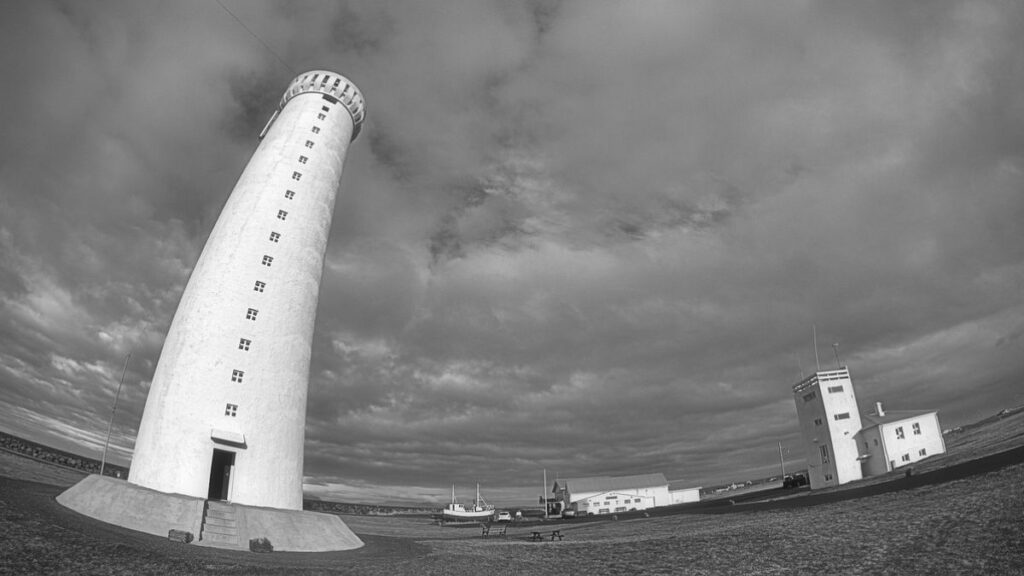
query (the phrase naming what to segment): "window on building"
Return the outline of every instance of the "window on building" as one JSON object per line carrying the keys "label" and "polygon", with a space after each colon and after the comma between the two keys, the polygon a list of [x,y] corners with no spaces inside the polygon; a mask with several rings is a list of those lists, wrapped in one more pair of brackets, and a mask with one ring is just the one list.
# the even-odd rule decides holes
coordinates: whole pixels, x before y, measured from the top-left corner
{"label": "window on building", "polygon": [[265,282],[261,281],[255,281],[254,287],[254,291],[261,292],[263,292],[265,288],[266,284]]}
{"label": "window on building", "polygon": [[290,200],[295,198],[295,192],[291,190],[286,190],[285,194],[285,198]]}
{"label": "window on building", "polygon": [[904,439],[905,437],[904,431],[902,427],[897,427],[895,430],[897,439]]}
{"label": "window on building", "polygon": [[878,446],[879,444],[879,440],[878,438],[874,438],[873,440],[874,446]]}
{"label": "window on building", "polygon": [[314,134],[318,134],[320,132],[320,128],[318,126],[314,126],[313,128],[312,126],[312,131]]}
{"label": "window on building", "polygon": [[[329,112],[330,110],[331,109],[327,106],[322,106],[322,111],[325,112]],[[339,84],[340,82],[340,80],[336,80],[335,85]]]}
{"label": "window on building", "polygon": [[819,448],[821,459],[821,464],[827,464],[830,462],[828,446],[826,445],[820,445]]}
{"label": "window on building", "polygon": [[279,242],[280,237],[280,233],[275,232],[271,232],[269,238],[270,241],[275,243]]}
{"label": "window on building", "polygon": [[902,461],[906,462],[910,461],[910,456],[909,454],[905,454],[903,455],[902,456]]}
{"label": "window on building", "polygon": [[844,388],[841,384],[836,386],[829,386],[828,388],[828,392],[831,393],[836,393],[843,392]]}
{"label": "window on building", "polygon": [[895,460],[890,460],[890,464],[889,466],[890,470],[895,468]]}
{"label": "window on building", "polygon": [[225,416],[236,417],[238,407],[237,405],[228,403],[226,405],[225,412]]}
{"label": "window on building", "polygon": [[830,474],[825,474],[824,477],[825,481],[831,481],[833,478],[834,477]]}
{"label": "window on building", "polygon": [[312,141],[308,140],[306,141],[305,142],[305,147],[311,149],[314,147],[314,142]]}
{"label": "window on building", "polygon": [[868,441],[865,440],[865,451],[869,451],[870,450],[870,446],[868,442]]}
{"label": "window on building", "polygon": [[919,450],[919,456],[923,456],[922,457],[927,455],[926,449],[923,448]]}
{"label": "window on building", "polygon": [[320,120],[324,120],[326,119],[326,115],[322,112],[318,114],[318,119]]}
{"label": "window on building", "polygon": [[269,267],[271,266],[274,258],[268,255],[264,255],[262,260],[262,264]]}
{"label": "window on building", "polygon": [[847,412],[845,413],[834,414],[834,419],[838,421],[839,420],[849,419],[851,414]]}
{"label": "window on building", "polygon": [[293,172],[292,177],[292,179],[297,181],[301,180],[302,174],[298,172]]}
{"label": "window on building", "polygon": [[921,435],[921,430],[920,423],[914,423],[913,422],[912,427],[914,435]]}
{"label": "window on building", "polygon": [[277,216],[278,219],[282,220],[286,220],[288,213],[288,212],[283,210],[279,210]]}
{"label": "window on building", "polygon": [[298,158],[299,163],[304,164],[306,164],[308,161],[308,157],[304,156],[299,156],[299,160]]}
{"label": "window on building", "polygon": [[247,351],[250,349],[251,341],[250,339],[242,338],[241,338],[239,342],[239,344],[238,348],[241,350]]}
{"label": "window on building", "polygon": [[244,371],[236,369],[232,371],[231,381],[233,382],[242,383],[244,375]]}
{"label": "window on building", "polygon": [[804,402],[808,402],[816,398],[816,394],[815,392],[811,392],[803,396],[803,400]]}
{"label": "window on building", "polygon": [[823,424],[823,419],[821,418],[815,418],[814,422],[816,426],[819,426]]}
{"label": "window on building", "polygon": [[256,320],[258,314],[258,310],[250,308],[249,308],[247,312],[246,318],[249,320]]}

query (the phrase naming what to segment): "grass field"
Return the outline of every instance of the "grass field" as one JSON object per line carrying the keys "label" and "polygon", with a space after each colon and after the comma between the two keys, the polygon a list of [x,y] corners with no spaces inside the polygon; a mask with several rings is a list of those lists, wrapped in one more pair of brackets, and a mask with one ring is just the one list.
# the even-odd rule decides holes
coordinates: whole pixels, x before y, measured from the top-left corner
{"label": "grass field", "polygon": [[[422,517],[342,516],[367,545],[357,551],[317,554],[276,553],[252,554],[185,545],[103,524],[64,509],[53,500],[68,480],[37,462],[0,454],[0,519],[0,574],[674,574],[1024,574],[1024,465],[1017,456],[987,472],[948,481],[941,480],[942,466],[931,461],[927,465],[938,469],[933,482],[906,489],[893,479],[890,490],[852,499],[793,498],[776,503],[724,506],[648,518],[547,523],[544,530],[562,529],[565,540],[530,542],[531,527],[510,527],[507,538],[482,538],[478,529],[441,528]],[[972,454],[982,455],[1022,446],[1023,416],[967,433],[951,442],[947,464],[964,464]],[[914,477],[928,477],[926,468]]]}

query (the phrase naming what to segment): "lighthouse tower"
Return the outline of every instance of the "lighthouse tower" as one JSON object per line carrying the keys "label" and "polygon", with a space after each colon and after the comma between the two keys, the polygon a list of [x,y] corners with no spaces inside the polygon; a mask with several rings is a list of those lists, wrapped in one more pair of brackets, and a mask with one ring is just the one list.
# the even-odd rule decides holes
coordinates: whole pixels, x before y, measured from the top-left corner
{"label": "lighthouse tower", "polygon": [[363,96],[351,81],[333,72],[318,70],[300,75],[292,81],[263,132],[257,148],[230,195],[192,273],[175,314],[152,381],[135,446],[128,483],[157,491],[258,507],[301,510],[304,432],[311,347],[320,281],[336,196],[348,147],[358,134],[365,115]]}

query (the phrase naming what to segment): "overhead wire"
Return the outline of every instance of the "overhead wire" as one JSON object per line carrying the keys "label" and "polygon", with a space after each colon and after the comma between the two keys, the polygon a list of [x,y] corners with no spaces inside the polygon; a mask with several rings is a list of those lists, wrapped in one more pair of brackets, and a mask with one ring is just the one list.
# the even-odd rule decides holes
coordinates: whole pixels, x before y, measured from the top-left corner
{"label": "overhead wire", "polygon": [[252,30],[237,16],[220,1],[222,0],[214,0],[217,4],[251,35],[290,72],[293,76],[298,75],[296,71],[280,56],[258,35]]}

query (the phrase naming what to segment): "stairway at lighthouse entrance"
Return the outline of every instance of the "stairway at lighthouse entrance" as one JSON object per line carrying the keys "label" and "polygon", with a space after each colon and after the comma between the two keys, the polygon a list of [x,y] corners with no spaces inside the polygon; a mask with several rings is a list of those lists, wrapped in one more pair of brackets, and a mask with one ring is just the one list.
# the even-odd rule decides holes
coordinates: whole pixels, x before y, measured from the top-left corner
{"label": "stairway at lighthouse entrance", "polygon": [[238,529],[235,511],[232,505],[221,501],[207,500],[204,509],[203,521],[199,540],[205,543],[238,546]]}

